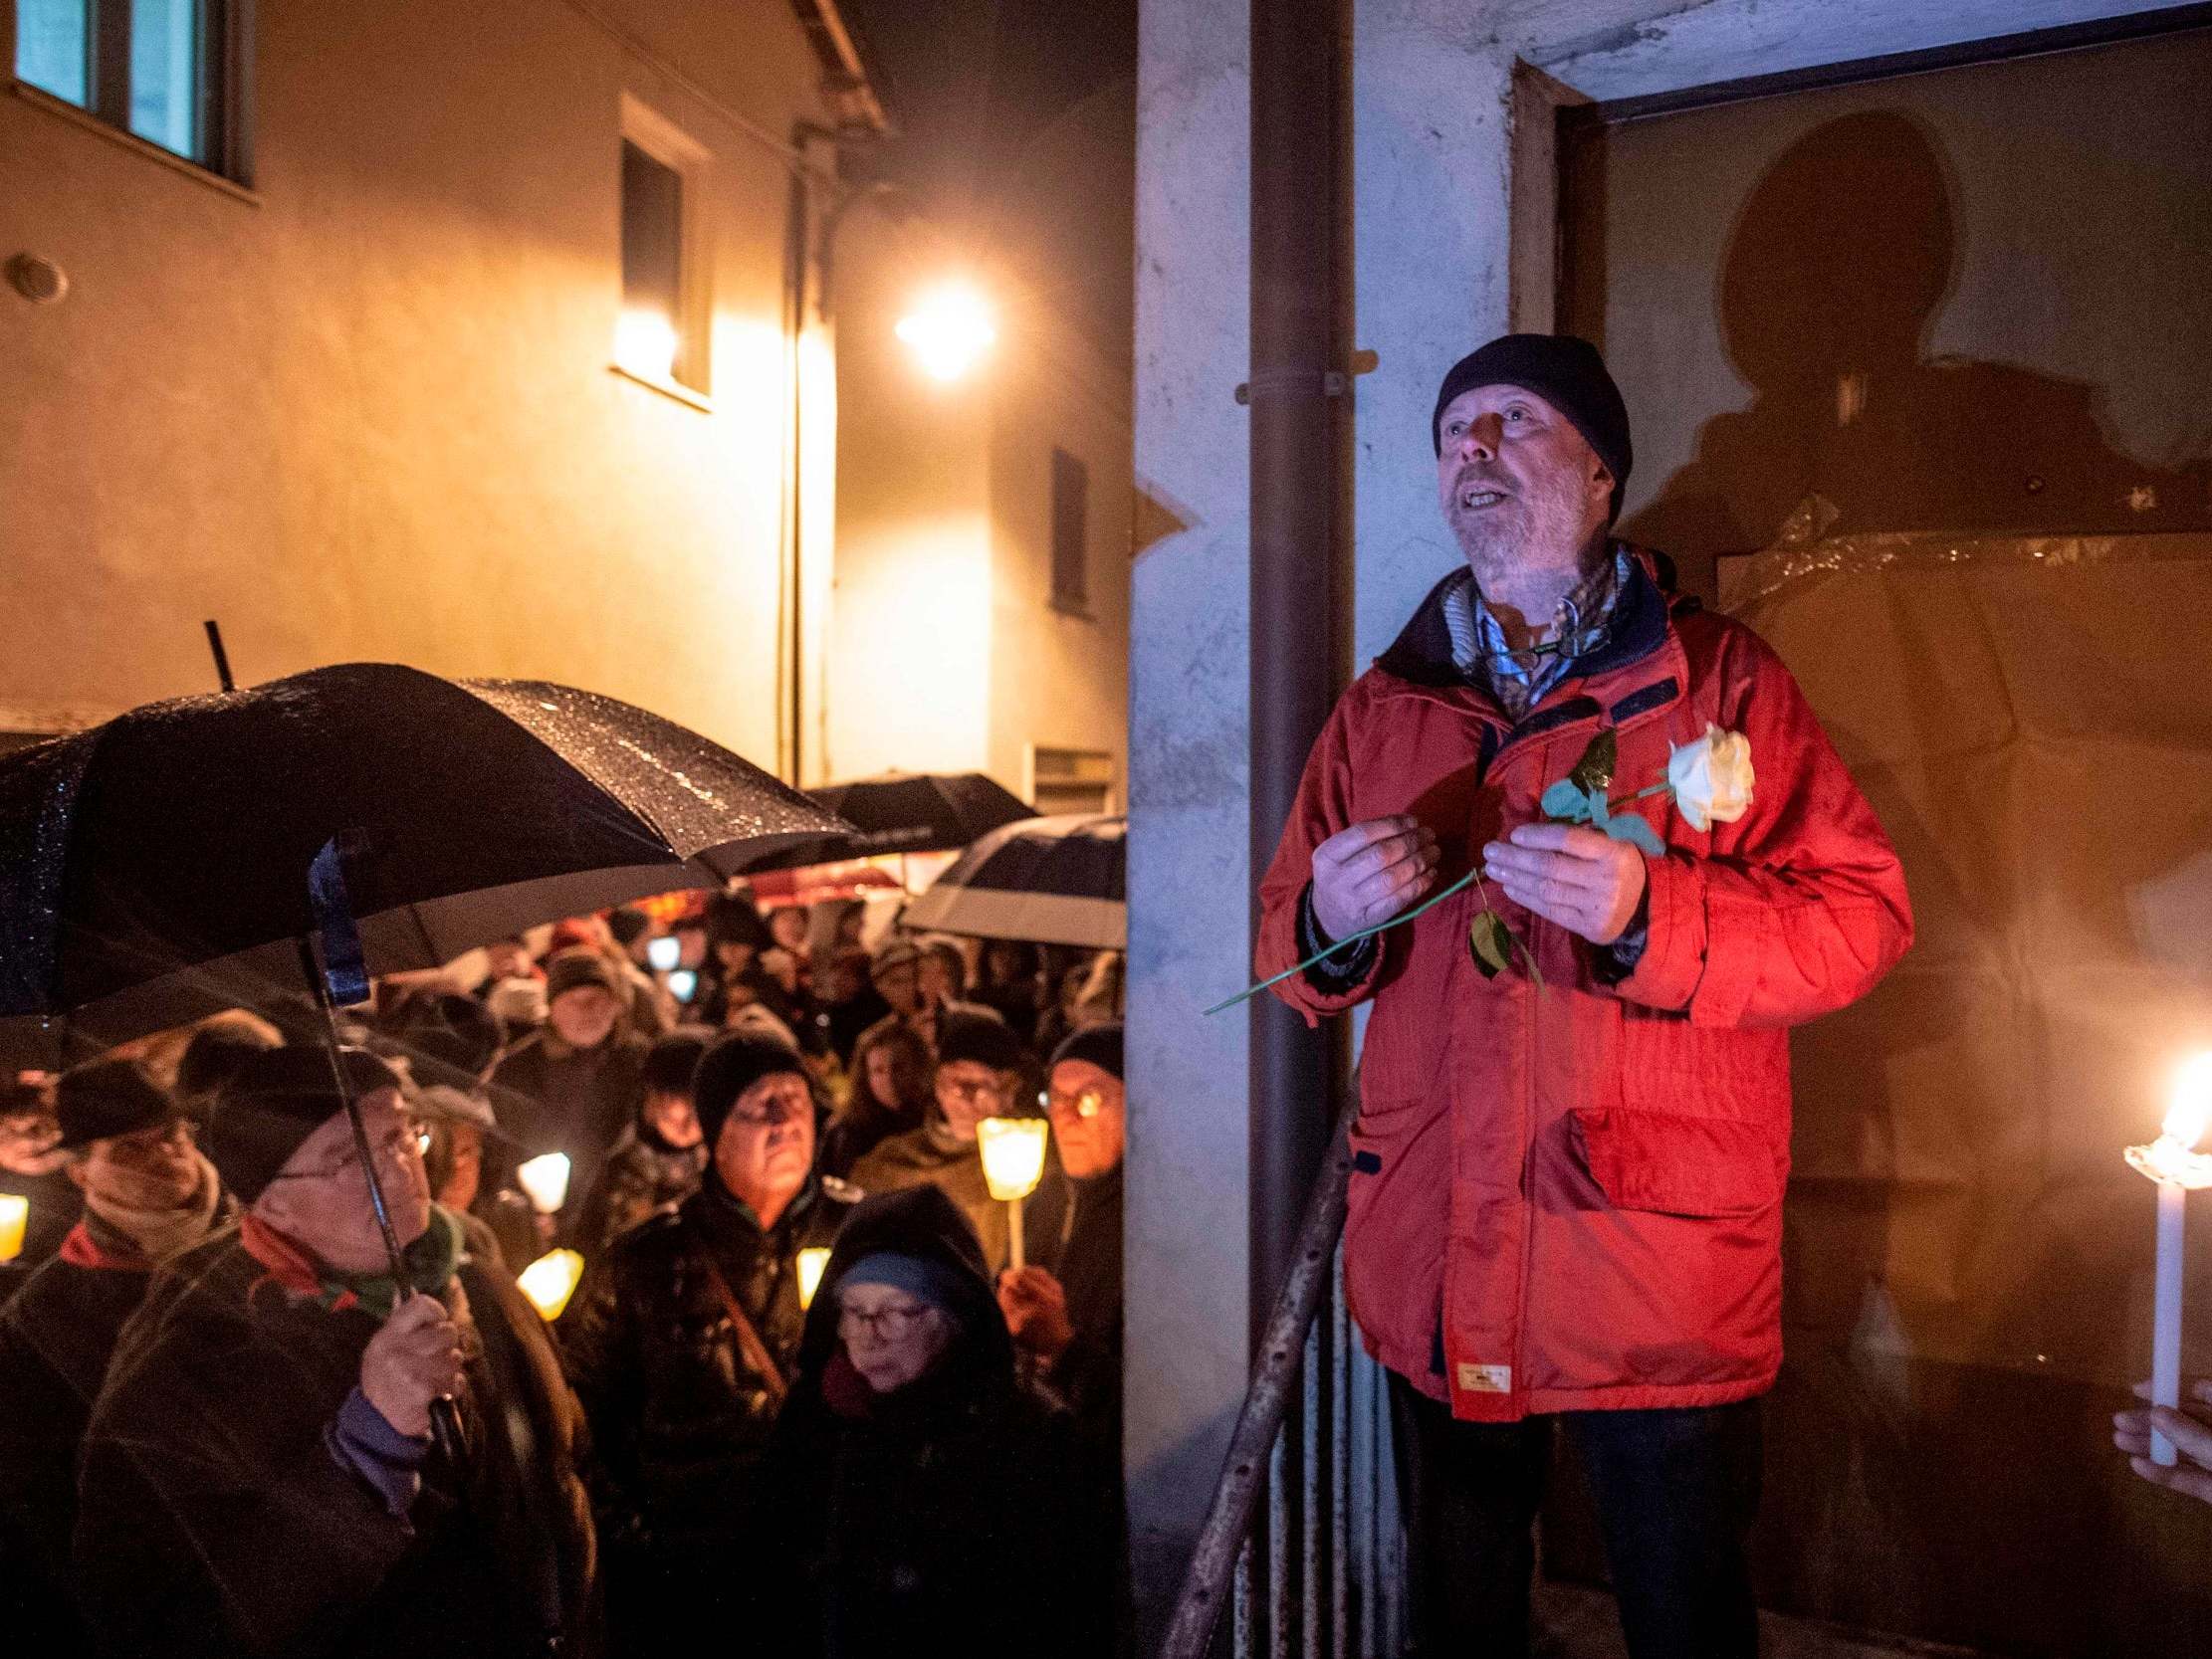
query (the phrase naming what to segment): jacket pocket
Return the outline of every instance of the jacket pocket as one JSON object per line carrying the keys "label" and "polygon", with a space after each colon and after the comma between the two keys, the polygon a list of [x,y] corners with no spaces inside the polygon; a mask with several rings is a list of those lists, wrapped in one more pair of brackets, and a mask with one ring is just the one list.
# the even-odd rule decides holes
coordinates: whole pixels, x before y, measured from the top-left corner
{"label": "jacket pocket", "polygon": [[1700,1218],[1743,1217],[1762,1213],[1782,1196],[1784,1166],[1771,1137],[1755,1123],[1654,1112],[1576,1110],[1573,1115],[1575,1143],[1586,1167],[1612,1204],[1619,1208]]}

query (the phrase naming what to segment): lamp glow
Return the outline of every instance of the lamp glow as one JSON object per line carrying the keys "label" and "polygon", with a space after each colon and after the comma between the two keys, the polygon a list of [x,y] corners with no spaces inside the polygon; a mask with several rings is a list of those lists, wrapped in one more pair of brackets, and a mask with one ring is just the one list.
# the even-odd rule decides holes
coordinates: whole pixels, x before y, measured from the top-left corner
{"label": "lamp glow", "polygon": [[518,1277],[518,1287],[548,1324],[557,1320],[575,1290],[584,1266],[584,1258],[574,1250],[559,1247],[529,1264]]}
{"label": "lamp glow", "polygon": [[809,1309],[817,1291],[831,1252],[827,1247],[805,1247],[796,1252],[795,1265],[798,1298],[802,1310]]}
{"label": "lamp glow", "polygon": [[895,324],[894,334],[913,350],[926,373],[941,381],[955,381],[969,372],[996,340],[996,331],[990,308],[979,293],[963,284],[949,283],[921,295],[914,309]]}
{"label": "lamp glow", "polygon": [[0,1262],[12,1261],[19,1257],[23,1247],[27,1225],[29,1202],[27,1197],[15,1194],[0,1194]]}
{"label": "lamp glow", "polygon": [[672,379],[680,342],[673,320],[663,312],[645,310],[626,310],[619,316],[616,324],[614,354],[616,363],[629,372],[653,379],[665,380]]}
{"label": "lamp glow", "polygon": [[540,1155],[523,1162],[517,1169],[517,1180],[539,1214],[551,1216],[560,1210],[565,1200],[570,1180],[571,1164],[567,1154],[555,1151]]}

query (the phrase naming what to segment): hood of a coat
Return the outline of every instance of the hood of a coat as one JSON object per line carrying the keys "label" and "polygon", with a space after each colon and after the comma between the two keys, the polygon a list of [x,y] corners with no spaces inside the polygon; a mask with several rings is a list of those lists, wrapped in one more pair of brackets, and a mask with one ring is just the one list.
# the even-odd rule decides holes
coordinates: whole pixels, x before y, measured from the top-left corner
{"label": "hood of a coat", "polygon": [[838,1290],[845,1272],[868,1255],[887,1251],[917,1257],[953,1270],[958,1287],[956,1313],[962,1333],[939,1362],[939,1368],[958,1367],[980,1382],[1012,1380],[1013,1350],[978,1238],[962,1210],[936,1186],[926,1184],[865,1199],[852,1210],[842,1226],[809,1311],[800,1348],[797,1388],[813,1391],[837,1348]]}

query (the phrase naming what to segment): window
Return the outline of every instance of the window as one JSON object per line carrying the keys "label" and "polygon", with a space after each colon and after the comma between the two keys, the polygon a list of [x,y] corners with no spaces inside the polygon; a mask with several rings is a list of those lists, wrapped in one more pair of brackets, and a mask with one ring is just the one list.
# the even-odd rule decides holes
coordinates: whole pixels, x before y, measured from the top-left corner
{"label": "window", "polygon": [[170,152],[217,171],[226,170],[227,74],[231,0],[17,0],[16,78]]}
{"label": "window", "polygon": [[1112,809],[1115,763],[1112,753],[1062,748],[1034,747],[1031,752],[1031,798],[1039,815],[1075,813],[1101,814]]}
{"label": "window", "polygon": [[625,97],[620,154],[620,237],[621,307],[616,325],[614,360],[620,371],[665,390],[687,389],[702,396],[708,389],[708,315],[698,221],[704,150],[657,114]]}
{"label": "window", "polygon": [[1054,609],[1077,615],[1087,615],[1087,469],[1079,459],[1055,448],[1051,457],[1052,559],[1050,604]]}

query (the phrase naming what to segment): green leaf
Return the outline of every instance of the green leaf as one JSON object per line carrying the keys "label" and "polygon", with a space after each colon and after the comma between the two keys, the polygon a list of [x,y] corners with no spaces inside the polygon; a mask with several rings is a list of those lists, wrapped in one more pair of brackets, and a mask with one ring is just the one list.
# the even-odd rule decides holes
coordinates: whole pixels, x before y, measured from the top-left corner
{"label": "green leaf", "polygon": [[1568,776],[1568,780],[1587,796],[1603,795],[1611,785],[1617,768],[1617,741],[1614,729],[1609,727],[1597,732]]}
{"label": "green leaf", "polygon": [[1540,808],[1548,820],[1578,824],[1587,821],[1592,817],[1591,797],[1571,779],[1561,779],[1549,786],[1541,797]]}
{"label": "green leaf", "polygon": [[1486,910],[1477,914],[1469,930],[1470,954],[1477,968],[1486,978],[1493,978],[1510,965],[1511,953],[1517,942],[1503,922],[1495,913]]}
{"label": "green leaf", "polygon": [[1652,857],[1663,857],[1665,849],[1658,834],[1647,820],[1638,814],[1631,812],[1606,820],[1602,826],[1605,833],[1614,839],[1628,842]]}

